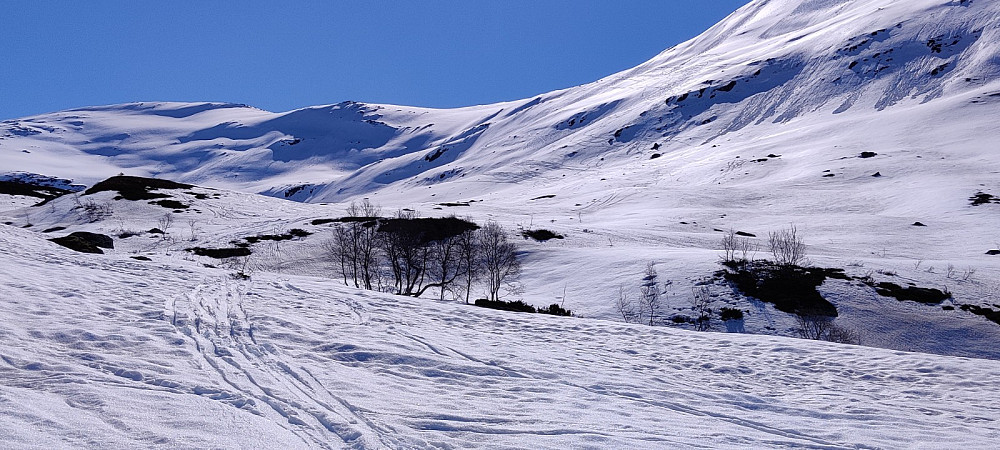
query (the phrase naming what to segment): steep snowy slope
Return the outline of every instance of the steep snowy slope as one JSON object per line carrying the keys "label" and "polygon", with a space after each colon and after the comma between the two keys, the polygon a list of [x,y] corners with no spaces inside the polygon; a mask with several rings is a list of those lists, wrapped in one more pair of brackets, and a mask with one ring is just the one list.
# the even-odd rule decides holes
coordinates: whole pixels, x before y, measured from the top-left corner
{"label": "steep snowy slope", "polygon": [[504,313],[451,303],[367,293],[337,287],[327,279],[261,273],[248,280],[233,278],[231,272],[156,256],[153,261],[134,261],[123,254],[81,255],[43,240],[37,233],[0,225],[0,317],[0,441],[11,447],[175,448],[179,447],[382,448],[554,448],[797,447],[820,448],[893,448],[940,447],[987,448],[1000,437],[996,362],[837,345],[775,337],[697,333],[581,319]]}

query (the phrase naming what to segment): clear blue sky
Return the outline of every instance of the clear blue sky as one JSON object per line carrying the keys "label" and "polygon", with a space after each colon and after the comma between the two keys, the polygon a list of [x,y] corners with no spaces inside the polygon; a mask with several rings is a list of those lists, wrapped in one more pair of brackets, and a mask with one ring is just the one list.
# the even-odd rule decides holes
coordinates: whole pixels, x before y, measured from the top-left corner
{"label": "clear blue sky", "polygon": [[462,0],[196,1],[81,1],[15,0],[3,2],[0,26],[0,120],[82,106],[142,101],[221,101],[243,103],[274,111],[349,100],[435,107],[452,107],[517,99],[585,83],[641,63],[669,47],[695,36],[747,2],[743,0]]}

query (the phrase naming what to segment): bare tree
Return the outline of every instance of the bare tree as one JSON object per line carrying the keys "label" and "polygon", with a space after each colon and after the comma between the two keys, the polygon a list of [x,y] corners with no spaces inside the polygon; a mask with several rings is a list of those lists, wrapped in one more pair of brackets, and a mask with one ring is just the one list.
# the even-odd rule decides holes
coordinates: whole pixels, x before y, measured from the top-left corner
{"label": "bare tree", "polygon": [[174,221],[173,215],[168,212],[158,220],[158,227],[163,233],[164,238],[166,238],[169,229],[172,225]]}
{"label": "bare tree", "polygon": [[735,230],[731,229],[722,237],[721,246],[723,251],[722,262],[727,263],[731,263],[736,261],[737,245],[738,236],[736,234]]}
{"label": "bare tree", "polygon": [[633,301],[629,298],[624,285],[620,285],[617,299],[615,305],[616,310],[623,318],[626,323],[638,323],[640,320],[640,313]]}
{"label": "bare tree", "polygon": [[661,307],[658,275],[655,269],[655,263],[651,261],[647,264],[640,289],[640,316],[641,320],[651,326],[659,320]]}
{"label": "bare tree", "polygon": [[440,292],[439,300],[444,300],[445,294],[449,287],[459,276],[461,267],[459,238],[454,236],[429,243],[430,250],[429,263],[426,270],[432,282],[425,284],[415,296],[419,296],[429,288],[438,288]]}
{"label": "bare tree", "polygon": [[500,225],[494,221],[490,221],[479,231],[481,248],[483,274],[486,280],[489,299],[495,301],[499,300],[499,292],[504,286],[512,283],[520,275],[520,263],[517,258],[515,245],[509,241],[506,230]]}
{"label": "bare tree", "polygon": [[367,198],[360,203],[352,202],[347,209],[347,216],[343,222],[335,225],[332,239],[328,244],[328,252],[337,265],[346,285],[353,285],[358,288],[373,290],[379,281],[379,237],[377,231],[377,222],[382,209],[371,203]]}
{"label": "bare tree", "polygon": [[813,314],[796,315],[797,327],[797,332],[801,338],[815,340],[822,340],[832,342],[856,345],[860,345],[861,341],[860,335],[856,331],[846,328],[838,326],[831,317]]}
{"label": "bare tree", "polygon": [[805,245],[800,236],[798,236],[796,227],[793,225],[787,229],[783,229],[776,232],[769,233],[769,244],[770,250],[777,264],[785,266],[792,266],[799,265],[805,257]]}
{"label": "bare tree", "polygon": [[463,284],[464,294],[466,304],[469,303],[472,285],[482,277],[482,267],[479,234],[476,230],[467,230],[456,237],[458,268],[457,272]]}
{"label": "bare tree", "polygon": [[745,263],[749,262],[753,259],[755,254],[759,249],[759,244],[748,236],[742,236],[731,228],[723,237],[721,244],[722,249],[724,253],[721,258],[724,263]]}
{"label": "bare tree", "polygon": [[383,226],[378,229],[381,234],[381,248],[391,270],[394,280],[396,293],[403,295],[418,295],[423,292],[422,286],[424,281],[431,256],[431,248],[418,227],[406,226],[417,217],[417,212],[410,210],[400,210],[395,214],[394,221],[388,221],[388,226]]}
{"label": "bare tree", "polygon": [[710,307],[711,301],[711,292],[708,286],[703,286],[693,289],[694,302],[695,324],[699,331],[706,331],[710,328],[711,316],[712,311]]}

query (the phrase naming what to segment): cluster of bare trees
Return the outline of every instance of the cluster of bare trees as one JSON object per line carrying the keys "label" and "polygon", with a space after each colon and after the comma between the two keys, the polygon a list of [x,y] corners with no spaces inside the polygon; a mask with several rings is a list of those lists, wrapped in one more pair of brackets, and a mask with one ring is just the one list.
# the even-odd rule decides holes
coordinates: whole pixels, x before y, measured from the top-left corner
{"label": "cluster of bare trees", "polygon": [[640,287],[640,294],[637,300],[632,300],[624,286],[619,286],[619,295],[615,305],[617,311],[626,323],[636,323],[652,325],[659,323],[662,319],[663,304],[661,300],[661,295],[665,295],[673,283],[669,280],[663,283],[661,287],[654,262],[649,262],[646,267]]}
{"label": "cluster of bare trees", "polygon": [[[804,262],[806,247],[795,226],[791,225],[790,227],[769,233],[768,248],[772,254],[774,263],[783,266],[797,266]],[[723,251],[722,262],[729,264],[735,263],[740,264],[751,263],[760,247],[759,243],[751,239],[750,235],[742,234],[731,229],[723,236],[721,245]]]}
{"label": "cluster of bare trees", "polygon": [[508,238],[507,232],[497,223],[489,222],[481,228],[472,222],[454,217],[444,218],[420,218],[413,210],[399,210],[390,218],[381,218],[381,209],[366,199],[360,203],[352,203],[347,212],[347,216],[334,226],[333,238],[329,245],[329,252],[341,277],[346,285],[370,290],[389,291],[402,295],[420,296],[430,289],[436,289],[442,300],[449,291],[455,298],[464,298],[468,304],[473,288],[481,282],[485,285],[487,298],[498,301],[502,289],[512,285],[521,271],[515,246]]}
{"label": "cluster of bare trees", "polygon": [[799,315],[797,318],[797,330],[800,337],[804,339],[821,340],[832,342],[856,345],[861,345],[862,341],[861,336],[858,332],[852,329],[842,327],[835,323],[833,318],[819,315]]}

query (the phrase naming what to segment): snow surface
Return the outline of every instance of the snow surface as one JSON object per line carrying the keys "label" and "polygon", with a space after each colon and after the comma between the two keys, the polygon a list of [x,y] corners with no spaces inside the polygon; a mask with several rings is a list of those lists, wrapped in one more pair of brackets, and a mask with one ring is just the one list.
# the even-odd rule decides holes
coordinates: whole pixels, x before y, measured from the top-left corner
{"label": "snow surface", "polygon": [[[982,0],[764,0],[752,2],[694,40],[671,48],[639,67],[585,85],[513,102],[447,110],[348,102],[277,113],[234,104],[153,102],[81,108],[0,123],[0,177],[38,174],[88,185],[118,173],[160,177],[206,186],[169,193],[192,207],[176,213],[166,238],[146,233],[170,210],[142,201],[113,200],[113,193],[62,197],[37,207],[32,199],[0,196],[0,376],[0,439],[14,447],[575,447],[950,447],[989,448],[998,439],[996,402],[1000,325],[956,308],[966,304],[1000,309],[1000,257],[985,254],[1000,247],[1000,204],[970,205],[978,191],[1000,196],[1000,131],[1000,3]],[[410,207],[430,216],[456,214],[517,229],[551,229],[566,237],[546,242],[521,241],[523,300],[539,306],[560,302],[579,317],[555,318],[487,311],[461,304],[356,291],[338,285],[324,253],[329,226],[311,226],[312,219],[344,216],[346,204],[366,196],[389,212]],[[612,304],[620,286],[636,295],[646,262],[655,262],[662,281],[674,281],[665,298],[669,314],[692,314],[694,289],[716,272],[723,229],[766,235],[791,223],[799,227],[813,265],[844,268],[852,276],[949,290],[954,297],[939,306],[883,298],[857,282],[830,280],[820,290],[840,311],[836,324],[861,332],[864,348],[782,338],[795,335],[795,318],[711,283],[712,308],[735,307],[747,312],[743,332],[776,336],[710,333],[619,324]],[[253,258],[221,263],[183,251],[296,228],[315,233],[301,240],[255,244]],[[106,255],[78,255],[44,240],[76,231],[125,234]],[[109,205],[110,215],[94,222],[81,214],[78,200]],[[253,271],[250,281],[231,278],[240,267]]]}
{"label": "snow surface", "polygon": [[762,336],[688,332],[583,319],[505,313],[446,302],[353,291],[324,279],[271,273],[255,274],[251,280],[234,279],[226,270],[159,262],[133,261],[123,255],[81,255],[42,240],[33,232],[0,226],[0,243],[6,252],[0,276],[3,351],[0,358],[0,439],[11,447],[359,447],[613,448],[700,447],[910,448],[941,445],[986,448],[1000,436],[996,362]]}

